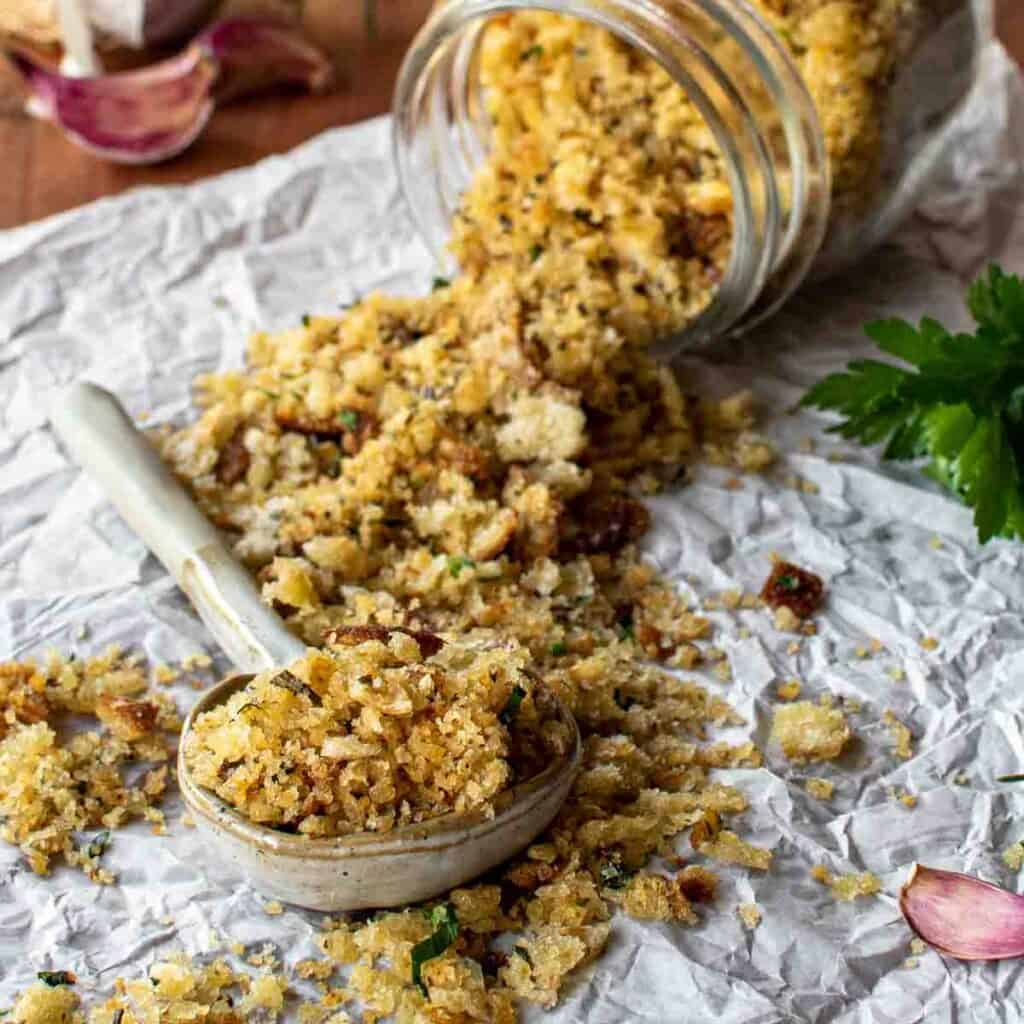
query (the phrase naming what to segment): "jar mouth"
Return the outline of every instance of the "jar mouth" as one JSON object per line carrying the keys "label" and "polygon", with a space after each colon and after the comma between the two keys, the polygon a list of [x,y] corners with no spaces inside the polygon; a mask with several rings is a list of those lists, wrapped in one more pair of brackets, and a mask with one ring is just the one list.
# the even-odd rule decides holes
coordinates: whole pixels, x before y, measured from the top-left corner
{"label": "jar mouth", "polygon": [[823,136],[816,109],[789,52],[761,16],[742,0],[667,0],[662,5],[640,0],[460,0],[440,6],[417,35],[402,65],[394,98],[393,150],[402,187],[420,233],[447,272],[456,268],[446,245],[462,193],[486,158],[489,124],[484,93],[475,72],[481,38],[490,19],[522,9],[539,10],[584,20],[607,30],[658,63],[683,88],[715,139],[732,199],[732,235],[730,253],[719,282],[706,305],[677,333],[654,342],[653,355],[662,358],[706,345],[722,336],[745,331],[775,310],[804,278],[826,232],[830,193]]}

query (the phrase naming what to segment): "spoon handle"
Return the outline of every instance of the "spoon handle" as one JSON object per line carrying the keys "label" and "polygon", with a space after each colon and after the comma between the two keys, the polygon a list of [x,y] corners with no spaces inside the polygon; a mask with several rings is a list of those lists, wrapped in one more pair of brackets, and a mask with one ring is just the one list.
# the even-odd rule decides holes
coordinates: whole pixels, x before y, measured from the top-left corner
{"label": "spoon handle", "polygon": [[290,663],[305,652],[305,646],[285,628],[278,616],[264,604],[249,574],[237,563],[218,531],[197,509],[190,496],[135,427],[116,398],[106,390],[87,382],[77,382],[58,395],[51,411],[51,422],[70,454],[99,483],[124,518],[175,579],[226,654],[240,671],[255,672]]}

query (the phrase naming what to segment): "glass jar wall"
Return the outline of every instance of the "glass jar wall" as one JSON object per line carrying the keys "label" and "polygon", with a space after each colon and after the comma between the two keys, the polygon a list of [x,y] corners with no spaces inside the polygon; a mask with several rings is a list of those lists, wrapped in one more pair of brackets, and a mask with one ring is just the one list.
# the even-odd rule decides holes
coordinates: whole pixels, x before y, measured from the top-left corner
{"label": "glass jar wall", "polygon": [[[604,138],[622,134],[621,146],[677,153],[679,174],[651,157],[651,180],[610,201],[606,185],[603,203],[581,209],[585,225],[617,237],[666,191],[675,191],[679,208],[664,216],[662,248],[678,257],[679,248],[700,249],[713,223],[724,222],[729,244],[719,266],[699,252],[714,288],[674,304],[675,318],[651,318],[663,351],[670,352],[747,329],[776,309],[807,276],[834,272],[877,244],[909,213],[943,151],[951,122],[974,81],[981,44],[991,35],[988,0],[738,0],[450,0],[437,7],[407,55],[395,97],[395,151],[403,188],[424,238],[443,254],[470,185],[488,174],[506,174],[518,151],[548,146],[551,167],[575,129],[595,162],[609,151]],[[559,200],[544,174],[533,192],[517,194],[511,220]],[[616,279],[633,281],[634,292],[650,292],[651,284],[627,273],[631,255],[621,246],[605,262],[620,261]],[[699,140],[690,148],[665,148],[665,134],[677,122],[680,133]],[[628,135],[630,103],[651,113]],[[622,98],[615,118],[599,121],[614,104],[609,95]],[[548,236],[537,236],[529,251],[547,248]],[[692,287],[693,277],[683,273],[675,287]],[[672,287],[664,274],[654,287]]]}

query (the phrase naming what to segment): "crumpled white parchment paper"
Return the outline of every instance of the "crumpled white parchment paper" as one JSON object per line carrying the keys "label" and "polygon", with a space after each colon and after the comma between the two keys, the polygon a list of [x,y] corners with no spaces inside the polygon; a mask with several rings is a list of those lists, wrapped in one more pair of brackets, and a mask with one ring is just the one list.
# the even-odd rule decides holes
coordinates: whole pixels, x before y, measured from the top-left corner
{"label": "crumpled white parchment paper", "polygon": [[[790,411],[806,385],[867,348],[859,325],[879,315],[930,315],[961,325],[964,283],[991,257],[1024,270],[1024,88],[1008,57],[993,46],[952,157],[918,215],[897,240],[850,275],[801,294],[766,330],[688,366],[697,388],[754,387],[768,410],[767,432],[786,454],[777,471],[732,490],[725,473],[701,468],[689,488],[657,499],[650,554],[681,586],[702,595],[737,586],[757,589],[775,549],[826,576],[830,597],[817,634],[793,656],[763,611],[715,614],[736,678],[727,688],[708,675],[706,685],[729,696],[765,744],[776,682],[796,675],[811,697],[828,692],[864,702],[853,722],[859,742],[838,768],[795,770],[770,749],[764,769],[722,772],[752,798],[740,832],[775,850],[775,867],[763,877],[723,867],[723,892],[700,928],[616,920],[608,952],[570,986],[552,1022],[1014,1021],[1024,1018],[1018,963],[961,965],[927,952],[906,968],[910,938],[894,899],[912,861],[974,872],[1017,887],[997,853],[1024,833],[1024,798],[994,777],[1024,768],[1024,546],[1000,541],[978,548],[968,512],[906,467],[889,466],[824,434],[824,420]],[[210,640],[173,585],[88,480],[67,462],[47,426],[47,400],[56,387],[82,374],[112,387],[149,424],[186,419],[193,374],[240,365],[249,331],[293,324],[303,312],[330,311],[374,287],[397,291],[426,288],[432,269],[398,197],[386,119],[326,134],[295,151],[222,178],[183,188],[142,190],[0,235],[0,657],[25,656],[49,646],[91,652],[114,640],[166,662],[209,647]],[[260,896],[234,878],[203,874],[205,851],[172,799],[166,837],[140,824],[118,833],[104,861],[121,877],[117,887],[98,888],[64,867],[47,880],[32,875],[11,848],[0,848],[0,1007],[41,968],[72,968],[84,993],[103,990],[120,974],[138,975],[159,952],[223,950],[223,942],[274,943],[288,962],[313,954],[318,914],[264,915]],[[808,874],[817,861],[837,872],[874,870],[886,884],[882,896],[840,905]],[[913,728],[916,751],[910,762],[895,759],[881,717],[888,707]],[[838,795],[827,805],[809,798],[801,784],[812,773],[834,779]],[[750,900],[762,906],[765,922],[753,933],[743,931],[732,908]],[[913,811],[891,798],[894,785],[920,797]],[[855,651],[877,636],[887,652],[865,659]],[[786,485],[791,474],[819,485],[816,495]],[[183,708],[195,693],[183,685],[174,691]],[[939,638],[937,650],[922,649],[923,636]]]}

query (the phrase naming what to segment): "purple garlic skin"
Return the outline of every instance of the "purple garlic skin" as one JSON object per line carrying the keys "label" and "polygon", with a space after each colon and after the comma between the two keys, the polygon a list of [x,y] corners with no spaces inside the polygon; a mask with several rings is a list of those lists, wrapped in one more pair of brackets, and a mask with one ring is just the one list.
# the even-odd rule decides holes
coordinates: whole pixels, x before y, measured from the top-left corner
{"label": "purple garlic skin", "polygon": [[1024,956],[1024,897],[970,875],[930,868],[915,863],[900,896],[900,908],[911,929],[923,940],[942,954],[961,960],[996,960]]}
{"label": "purple garlic skin", "polygon": [[31,90],[34,112],[58,125],[73,142],[105,159],[126,164],[151,164],[172,158],[191,146],[203,131],[217,103],[276,84],[295,83],[317,92],[328,88],[334,76],[328,59],[294,30],[270,19],[240,18],[221,21],[204,30],[180,55],[135,71],[80,78],[66,76],[21,50],[10,54],[14,66]]}

